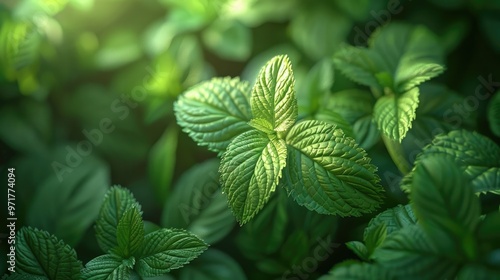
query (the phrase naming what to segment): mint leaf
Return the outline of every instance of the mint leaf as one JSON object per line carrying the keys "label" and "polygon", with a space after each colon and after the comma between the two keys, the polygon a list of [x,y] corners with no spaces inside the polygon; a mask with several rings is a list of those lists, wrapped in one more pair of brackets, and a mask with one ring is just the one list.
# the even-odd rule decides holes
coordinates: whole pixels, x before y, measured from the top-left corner
{"label": "mint leaf", "polygon": [[158,197],[158,201],[164,202],[168,196],[171,186],[176,163],[176,151],[178,142],[179,132],[178,125],[170,124],[158,141],[154,144],[149,153],[148,160],[148,177],[154,189],[155,193]]}
{"label": "mint leaf", "polygon": [[410,204],[404,206],[400,205],[386,210],[378,215],[370,221],[364,232],[364,240],[366,240],[367,236],[371,234],[380,224],[384,224],[388,235],[399,230],[408,226],[416,224],[417,220],[414,214]]}
{"label": "mint leaf", "polygon": [[271,124],[275,131],[286,131],[295,123],[298,114],[297,101],[295,95],[295,81],[290,60],[287,55],[280,55],[273,58],[262,67],[257,77],[257,80],[252,90],[251,103],[251,108],[253,116],[257,118],[265,119]]}
{"label": "mint leaf", "polygon": [[117,230],[119,222],[126,211],[135,207],[140,211],[140,206],[129,190],[119,186],[113,186],[105,196],[95,227],[97,241],[101,249],[106,252],[118,246],[117,237]]}
{"label": "mint leaf", "polygon": [[229,60],[242,61],[248,59],[252,50],[252,33],[250,29],[237,20],[233,20],[219,19],[210,24],[202,33],[202,40],[209,49],[220,57]]}
{"label": "mint leaf", "polygon": [[357,241],[348,241],[350,242],[346,242],[346,246],[352,251],[360,258],[365,261],[369,261],[368,260],[370,256],[370,253],[369,253],[367,248],[363,242]]}
{"label": "mint leaf", "polygon": [[289,132],[286,139],[288,148],[287,165],[283,172],[283,182],[288,191],[300,205],[306,206],[310,210],[323,214],[333,214],[343,216],[359,216],[363,213],[373,212],[381,204],[383,190],[379,183],[380,179],[376,173],[376,167],[372,165],[365,151],[357,145],[353,139],[345,136],[343,132],[334,125],[318,121],[305,121],[295,125]]}
{"label": "mint leaf", "polygon": [[112,251],[117,252],[122,258],[126,259],[136,254],[136,253],[141,247],[143,243],[144,235],[145,231],[144,226],[142,219],[141,210],[136,207],[132,207],[125,211],[125,212],[119,221],[116,231],[117,241],[118,245],[117,249]]}
{"label": "mint leaf", "polygon": [[216,243],[227,235],[233,228],[235,224],[235,220],[228,206],[227,198],[222,193],[220,189],[218,168],[220,163],[218,159],[213,159],[194,166],[188,170],[180,177],[167,201],[165,202],[161,219],[161,226],[169,228],[184,228],[196,235],[206,242],[210,244]]}
{"label": "mint leaf", "polygon": [[393,90],[398,93],[403,93],[415,87],[425,81],[440,74],[443,70],[442,64],[444,53],[440,45],[439,39],[429,30],[423,26],[415,26],[399,23],[392,23],[376,30],[369,39],[369,47],[382,58],[379,64],[378,72],[387,72],[394,78],[394,85]]}
{"label": "mint leaf", "polygon": [[269,199],[271,194],[275,189],[280,179],[282,170],[286,164],[286,145],[284,140],[280,139],[275,135],[268,136],[256,130],[251,130],[240,135],[233,140],[224,154],[221,162],[220,169],[222,188],[223,192],[227,194],[230,207],[237,220],[242,224],[246,223],[255,216]]}
{"label": "mint leaf", "polygon": [[[370,92],[364,90],[354,89],[348,89],[331,94],[327,102],[324,106],[324,110],[332,111],[337,113],[343,117],[352,127],[353,137],[360,146],[365,149],[369,149],[380,140],[380,134],[376,124],[372,118],[373,108],[375,100]],[[348,132],[343,129],[348,136]]]}
{"label": "mint leaf", "polygon": [[258,130],[267,134],[273,134],[274,132],[272,124],[265,119],[259,118],[254,118],[256,119],[252,119],[249,123],[249,125]]}
{"label": "mint leaf", "polygon": [[333,62],[330,58],[326,58],[319,61],[307,72],[301,80],[299,75],[296,76],[297,82],[297,97],[298,111],[308,114],[311,114],[317,111],[325,97],[330,94],[330,90],[334,82],[334,75]]}
{"label": "mint leaf", "polygon": [[371,256],[375,249],[381,245],[385,240],[388,233],[387,231],[387,227],[385,223],[379,223],[379,224],[371,226],[369,231],[365,230],[364,239],[365,244],[368,251],[368,256]]}
{"label": "mint leaf", "polygon": [[500,137],[500,91],[497,91],[497,92],[489,102],[487,111],[489,124],[491,131],[498,137]]}
{"label": "mint leaf", "polygon": [[184,131],[200,145],[207,146],[210,150],[221,153],[225,150],[234,137],[250,129],[247,123],[252,117],[249,101],[250,99],[250,88],[248,83],[235,78],[214,78],[210,81],[204,82],[193,87],[179,97],[178,101],[174,104],[174,108],[178,124],[182,127]]}
{"label": "mint leaf", "polygon": [[410,197],[413,204],[413,208],[422,225],[428,229],[433,229],[439,228],[451,233],[455,236],[465,236],[472,233],[475,229],[479,220],[480,210],[479,202],[469,185],[467,180],[451,158],[440,156],[432,156],[420,161],[415,170]]}
{"label": "mint leaf", "polygon": [[61,240],[45,231],[40,230],[27,227],[23,227],[17,232],[16,247],[16,272],[25,273],[34,275],[47,277],[49,279],[80,279],[80,270],[82,266],[80,262],[77,258],[76,252],[68,245]]}
{"label": "mint leaf", "polygon": [[379,98],[375,104],[373,116],[381,132],[392,139],[401,142],[412,125],[412,121],[416,118],[416,110],[418,106],[419,100],[418,98],[419,94],[418,88],[414,88],[399,96],[397,95],[389,95]]}
{"label": "mint leaf", "polygon": [[376,89],[381,88],[375,75],[378,71],[377,61],[381,59],[377,57],[377,54],[370,50],[364,48],[349,46],[343,46],[334,56],[333,61],[337,69],[348,78],[357,83],[363,85]]}
{"label": "mint leaf", "polygon": [[[500,159],[500,147],[490,139],[478,133],[464,130],[454,130],[447,134],[439,135],[433,139],[432,143],[425,147],[415,162],[415,167],[421,161],[428,157],[436,155],[445,155],[450,156],[466,175],[467,180],[471,181],[474,192],[479,193],[489,192],[500,193]],[[404,177],[402,183],[402,188],[407,191],[411,190],[414,172],[410,172]]]}
{"label": "mint leaf", "polygon": [[118,280],[129,279],[131,270],[135,261],[123,260],[119,257],[114,255],[106,254],[97,257],[88,262],[85,267],[82,271],[82,279],[89,280]]}
{"label": "mint leaf", "polygon": [[166,273],[173,269],[180,268],[195,258],[199,256],[202,252],[206,250],[208,245],[194,235],[183,230],[173,229],[161,229],[145,235],[144,241],[141,252],[141,257],[136,264],[136,271],[143,277],[148,277],[161,275]]}
{"label": "mint leaf", "polygon": [[442,250],[435,245],[435,243],[447,243],[449,240],[431,240],[418,226],[414,225],[402,229],[394,233],[387,237],[383,245],[376,250],[373,255],[376,261],[386,268],[391,270],[397,277],[397,279],[453,279],[459,267],[458,263],[441,255]]}

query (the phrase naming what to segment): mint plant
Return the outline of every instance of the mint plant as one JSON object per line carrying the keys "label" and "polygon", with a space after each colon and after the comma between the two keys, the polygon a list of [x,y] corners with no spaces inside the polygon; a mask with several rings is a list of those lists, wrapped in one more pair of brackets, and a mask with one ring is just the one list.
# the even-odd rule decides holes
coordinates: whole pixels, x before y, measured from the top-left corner
{"label": "mint plant", "polygon": [[220,167],[222,190],[227,195],[229,204],[237,220],[243,225],[256,215],[267,202],[278,185],[284,187],[297,202],[311,210],[324,214],[336,214],[342,216],[357,216],[374,211],[382,201],[382,189],[379,178],[365,151],[351,138],[334,124],[316,120],[297,121],[298,111],[295,93],[295,82],[291,64],[287,56],[276,56],[263,66],[252,89],[247,83],[236,78],[217,78],[193,87],[180,97],[174,107],[179,125],[197,142],[222,155]]}
{"label": "mint plant", "polygon": [[16,272],[1,279],[47,279],[51,280],[68,279],[87,279],[91,280],[108,279],[122,280],[137,277],[150,277],[159,276],[181,267],[196,258],[209,247],[206,243],[193,234],[181,229],[160,228],[146,233],[142,215],[141,206],[135,199],[130,191],[118,186],[114,186],[106,193],[95,227],[97,241],[104,254],[96,257],[88,262],[84,268],[78,259],[75,251],[61,240],[45,231],[28,227],[22,229],[17,233],[16,248],[17,255]]}

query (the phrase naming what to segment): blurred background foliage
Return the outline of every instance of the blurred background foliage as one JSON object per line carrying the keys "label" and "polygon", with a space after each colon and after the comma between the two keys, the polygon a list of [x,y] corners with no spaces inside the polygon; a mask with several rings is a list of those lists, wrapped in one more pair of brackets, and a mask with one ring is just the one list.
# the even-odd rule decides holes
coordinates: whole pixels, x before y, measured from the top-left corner
{"label": "blurred background foliage", "polygon": [[[179,227],[189,229],[211,244],[210,249],[192,264],[171,277],[183,279],[275,279],[310,255],[320,239],[330,238],[340,245],[329,260],[322,263],[312,278],[326,272],[335,262],[354,257],[342,243],[360,237],[366,222],[377,213],[360,218],[339,219],[310,212],[286,198],[285,192],[277,191],[271,201],[257,217],[244,227],[237,227],[218,186],[216,155],[197,145],[177,127],[171,108],[176,97],[190,86],[214,76],[239,76],[252,83],[259,69],[266,60],[277,54],[287,53],[293,62],[301,111],[325,119],[344,119],[353,126],[350,132],[373,158],[388,194],[387,207],[406,202],[398,186],[399,173],[387,154],[374,125],[369,118],[374,100],[367,99],[361,88],[333,70],[331,57],[343,43],[363,46],[375,28],[393,20],[425,25],[436,34],[445,50],[447,71],[422,93],[418,116],[434,115],[441,123],[419,116],[403,145],[410,158],[432,139],[436,127],[444,131],[454,128],[438,114],[473,95],[481,80],[494,80],[488,98],[480,101],[478,109],[461,117],[461,125],[475,129],[495,140],[500,140],[487,126],[486,107],[494,89],[498,89],[500,44],[500,1],[488,0],[419,1],[369,0],[342,1],[260,0],[3,0],[0,5],[0,154],[2,168],[16,167],[16,213],[19,225],[29,225],[49,231],[76,248],[79,257],[84,263],[99,253],[92,226],[104,195],[111,184],[120,184],[130,188],[143,206],[146,228]],[[344,114],[340,103],[326,104],[334,114],[318,110],[323,94],[330,92],[334,95],[356,98],[367,107],[355,114]],[[0,266],[2,275],[6,269],[4,261]],[[441,100],[433,99],[438,92]]]}

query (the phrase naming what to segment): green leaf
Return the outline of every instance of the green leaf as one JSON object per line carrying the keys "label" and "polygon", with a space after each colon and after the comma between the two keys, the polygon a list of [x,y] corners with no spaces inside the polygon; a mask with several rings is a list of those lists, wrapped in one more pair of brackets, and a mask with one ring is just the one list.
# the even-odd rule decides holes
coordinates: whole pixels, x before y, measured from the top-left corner
{"label": "green leaf", "polygon": [[412,122],[416,116],[416,112],[419,102],[419,93],[418,88],[414,88],[399,96],[393,95],[387,95],[380,98],[377,101],[374,108],[373,116],[381,132],[392,139],[401,142],[410,128],[412,127]]}
{"label": "green leaf", "polygon": [[359,241],[348,241],[350,242],[346,242],[346,246],[352,251],[360,258],[365,261],[367,261],[368,260],[370,255],[368,252],[368,250],[364,243]]}
{"label": "green leaf", "polygon": [[371,234],[380,224],[384,224],[388,236],[394,232],[406,227],[417,223],[417,220],[414,214],[410,204],[404,206],[400,205],[386,210],[378,215],[370,221],[364,232],[364,240],[366,240],[367,236]]}
{"label": "green leaf", "polygon": [[29,192],[33,194],[33,200],[28,204],[26,221],[30,226],[50,232],[72,246],[76,245],[84,235],[87,230],[95,221],[99,213],[100,203],[108,188],[110,179],[108,166],[102,161],[92,155],[83,158],[75,152],[77,145],[67,145],[65,149],[61,146],[52,152],[54,156],[46,164],[50,166],[53,172],[43,179],[37,178],[36,187],[30,186]]}
{"label": "green leaf", "polygon": [[334,214],[342,216],[357,216],[374,211],[381,204],[383,190],[379,183],[380,179],[376,173],[376,167],[372,165],[365,151],[357,145],[353,139],[345,136],[343,132],[334,125],[318,121],[305,121],[295,125],[288,134],[286,139],[288,147],[287,166],[283,172],[283,182],[289,192],[299,204],[322,214]]}
{"label": "green leaf", "polygon": [[205,82],[193,87],[180,96],[174,107],[178,124],[182,127],[184,132],[188,133],[198,144],[207,146],[210,150],[221,153],[225,151],[231,140],[236,136],[250,129],[247,123],[252,117],[249,100],[250,100],[250,92],[249,84],[236,78],[215,78],[207,82]]}
{"label": "green leaf", "polygon": [[210,248],[202,255],[180,271],[179,280],[190,280],[194,279],[199,280],[243,280],[247,279],[240,265],[230,256],[223,252],[215,249]]}
{"label": "green leaf", "polygon": [[330,94],[330,89],[334,82],[334,75],[333,62],[329,59],[325,58],[316,63],[304,76],[301,80],[300,77],[296,77],[297,81],[297,94],[298,112],[310,114],[318,110],[326,96]]}
{"label": "green leaf", "polygon": [[387,232],[387,227],[385,223],[381,223],[375,226],[373,224],[370,228],[370,232],[365,230],[364,239],[368,253],[369,256],[373,253],[375,249],[379,247],[385,240],[388,233]]}
{"label": "green leaf", "polygon": [[145,236],[141,252],[141,257],[136,264],[136,271],[143,277],[157,276],[168,272],[174,269],[180,268],[194,259],[207,249],[208,245],[194,235],[183,230],[173,229],[160,229]]}
{"label": "green leaf", "polygon": [[449,157],[435,156],[421,160],[415,170],[410,197],[413,204],[413,208],[422,225],[429,229],[434,229],[439,228],[449,232],[457,236],[464,236],[468,233],[471,234],[475,229],[479,220],[480,210],[480,205],[478,200],[469,186],[468,180],[464,177],[461,171]]}
{"label": "green leaf", "polygon": [[256,118],[257,119],[252,119],[249,123],[249,125],[258,130],[267,134],[273,134],[274,132],[272,124],[267,121],[266,119]]}
{"label": "green leaf", "polygon": [[[478,133],[464,130],[455,130],[445,134],[436,136],[430,145],[426,146],[415,162],[415,167],[421,161],[434,155],[446,155],[454,159],[455,163],[459,166],[465,175],[466,179],[471,181],[472,187],[475,193],[489,192],[500,193],[500,159],[500,147],[490,139]],[[403,178],[402,188],[407,191],[411,190],[413,178],[413,171]]]}
{"label": "green leaf", "polygon": [[237,220],[242,224],[246,223],[255,216],[269,199],[280,179],[282,170],[286,164],[286,146],[285,141],[272,135],[270,139],[259,131],[251,130],[240,135],[232,141],[222,159],[220,169],[222,188],[223,192],[227,194],[230,207]]}
{"label": "green leaf", "polygon": [[489,124],[491,131],[498,137],[500,137],[500,91],[498,91],[493,97],[490,101],[488,105],[488,112],[487,110]]}
{"label": "green leaf", "polygon": [[[332,111],[341,115],[352,127],[353,134],[356,141],[363,149],[369,149],[380,140],[380,134],[376,124],[373,120],[372,115],[375,101],[370,92],[357,89],[349,89],[337,92],[336,92],[331,95],[324,106],[324,110]],[[345,131],[346,134],[349,134]]]}
{"label": "green leaf", "polygon": [[123,258],[126,259],[137,254],[135,253],[142,247],[145,232],[143,223],[142,219],[141,210],[136,207],[132,207],[125,211],[122,217],[121,217],[117,226],[116,232],[118,247],[114,251]]}
{"label": "green leaf", "polygon": [[18,273],[14,273],[9,275],[5,274],[1,279],[2,280],[50,280],[49,278],[41,276],[38,276],[30,274]]}
{"label": "green leaf", "polygon": [[219,160],[214,159],[194,166],[183,174],[176,183],[173,192],[169,198],[165,203],[161,219],[161,226],[171,228],[183,228],[188,230],[210,244],[216,243],[226,236],[233,228],[235,224],[235,220],[228,206],[227,198],[222,194],[219,185],[219,176],[218,172],[219,164]]}
{"label": "green leaf", "polygon": [[251,107],[252,113],[255,118],[261,118],[266,120],[271,123],[275,131],[287,131],[296,121],[298,112],[297,101],[295,95],[295,81],[290,60],[286,55],[276,56],[269,61],[261,69],[258,75],[257,80],[252,91],[251,102]]}
{"label": "green leaf", "polygon": [[444,54],[438,38],[429,30],[423,26],[415,26],[399,23],[392,23],[380,28],[375,31],[370,38],[369,44],[370,48],[378,54],[382,59],[379,64],[379,72],[385,71],[390,73],[394,80],[394,85],[393,89],[398,93],[402,93],[412,89],[421,83],[440,74],[444,70],[442,66]]}
{"label": "green leaf", "polygon": [[134,263],[126,260],[122,260],[120,257],[114,255],[106,254],[97,257],[88,262],[85,267],[82,271],[82,279],[89,280],[118,280],[129,279],[131,270]]}
{"label": "green leaf", "polygon": [[497,244],[497,246],[500,245],[500,241],[498,237],[500,236],[500,212],[496,211],[486,215],[484,219],[480,221],[476,233],[477,238],[482,242],[492,242]]}
{"label": "green leaf", "polygon": [[117,237],[117,230],[119,222],[126,212],[128,210],[134,208],[140,210],[140,206],[132,194],[128,189],[118,186],[113,186],[105,196],[95,227],[97,240],[100,247],[105,253],[118,246]]}
{"label": "green leaf", "polygon": [[455,274],[458,270],[458,263],[441,255],[442,251],[434,243],[446,243],[446,240],[431,240],[420,228],[415,225],[406,227],[388,236],[384,244],[375,251],[373,256],[377,262],[387,269],[391,270],[397,277],[397,279],[453,279]]}
{"label": "green leaf", "polygon": [[26,273],[38,276],[44,276],[50,279],[80,279],[81,262],[77,258],[76,252],[68,245],[61,240],[45,231],[36,229],[23,227],[18,231],[16,240],[16,271],[22,273]]}
{"label": "green leaf", "polygon": [[385,268],[380,265],[364,263],[348,263],[346,264],[341,264],[334,267],[331,272],[327,275],[322,276],[319,280],[335,280],[339,279],[346,280],[368,280],[372,279],[383,280],[394,280],[396,279],[391,270]]}
{"label": "green leaf", "polygon": [[500,269],[496,268],[496,269],[482,265],[476,264],[467,264],[462,268],[458,274],[456,279],[459,280],[466,280],[470,279],[481,280],[488,280],[498,278],[498,275],[500,275]]}
{"label": "green leaf", "polygon": [[251,31],[249,28],[238,21],[230,20],[216,20],[207,28],[203,31],[202,36],[203,41],[209,49],[220,57],[224,59],[239,61],[243,61],[249,58],[252,50],[252,36]]}
{"label": "green leaf", "polygon": [[178,127],[174,125],[169,125],[159,140],[154,144],[149,153],[148,162],[148,173],[150,181],[153,186],[159,201],[163,203],[167,198],[171,187],[173,174],[175,169],[176,159],[176,152],[178,140]]}
{"label": "green leaf", "polygon": [[333,59],[335,66],[340,72],[353,81],[359,84],[374,88],[380,88],[379,82],[375,76],[378,67],[376,62],[378,58],[376,58],[377,54],[369,50],[360,47],[344,46],[335,54]]}
{"label": "green leaf", "polygon": [[314,119],[320,121],[326,122],[337,126],[338,129],[341,129],[346,136],[353,138],[355,137],[352,126],[345,120],[343,116],[334,111],[322,108],[315,114]]}

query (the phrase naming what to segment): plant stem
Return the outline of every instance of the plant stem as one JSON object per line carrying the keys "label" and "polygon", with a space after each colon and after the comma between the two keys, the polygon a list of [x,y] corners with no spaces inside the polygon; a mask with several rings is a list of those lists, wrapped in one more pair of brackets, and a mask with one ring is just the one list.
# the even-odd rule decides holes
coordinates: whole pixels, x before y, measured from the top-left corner
{"label": "plant stem", "polygon": [[382,135],[382,138],[386,148],[388,151],[391,158],[399,170],[404,176],[406,174],[410,171],[411,167],[410,163],[407,160],[404,155],[404,152],[401,143],[391,139],[384,135]]}

